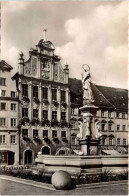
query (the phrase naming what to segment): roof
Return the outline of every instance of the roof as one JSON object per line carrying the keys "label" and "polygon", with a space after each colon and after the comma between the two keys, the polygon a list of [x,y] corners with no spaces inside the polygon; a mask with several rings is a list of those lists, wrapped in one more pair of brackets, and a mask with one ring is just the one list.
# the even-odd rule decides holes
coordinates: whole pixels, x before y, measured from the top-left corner
{"label": "roof", "polygon": [[[114,109],[119,110],[117,111],[123,110],[127,111],[128,109],[128,90],[126,89],[116,88],[104,86],[102,86],[91,83],[91,87],[93,95],[94,100],[94,105],[95,105],[102,108],[107,108]],[[69,78],[70,89],[71,101],[72,105],[75,106],[82,106],[83,104],[83,96],[82,81],[74,78]]]}
{"label": "roof", "polygon": [[3,60],[1,60],[0,63],[0,69],[2,70],[6,70],[10,71],[14,68],[12,66],[7,63]]}

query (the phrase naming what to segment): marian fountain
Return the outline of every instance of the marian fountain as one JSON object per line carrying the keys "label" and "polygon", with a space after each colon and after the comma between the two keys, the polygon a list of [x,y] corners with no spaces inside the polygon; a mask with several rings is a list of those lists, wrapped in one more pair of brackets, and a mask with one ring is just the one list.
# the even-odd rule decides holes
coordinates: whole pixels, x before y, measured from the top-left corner
{"label": "marian fountain", "polygon": [[94,104],[94,100],[91,88],[91,84],[90,67],[85,64],[81,67],[83,67],[82,79],[83,91],[83,107],[79,108],[82,112],[83,116],[83,122],[79,122],[79,127],[80,131],[78,135],[80,147],[83,154],[84,155],[78,156],[73,155],[67,156],[61,156],[43,155],[39,154],[35,160],[37,167],[38,171],[42,171],[50,175],[51,175],[55,172],[62,170],[68,173],[72,176],[76,176],[78,175],[82,176],[89,175],[93,176],[94,174],[97,178],[106,169],[112,169],[112,171],[117,172],[127,169],[128,165],[128,156],[126,155],[99,155],[98,152],[98,146],[100,139],[101,135],[102,135],[99,130],[99,123],[98,119],[96,122],[95,118],[98,107]]}

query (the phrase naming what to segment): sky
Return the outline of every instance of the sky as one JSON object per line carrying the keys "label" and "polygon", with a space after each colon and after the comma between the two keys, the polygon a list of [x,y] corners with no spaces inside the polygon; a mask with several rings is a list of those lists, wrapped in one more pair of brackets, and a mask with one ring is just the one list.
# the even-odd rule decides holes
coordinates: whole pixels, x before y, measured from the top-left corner
{"label": "sky", "polygon": [[82,65],[87,63],[90,67],[90,71],[93,82],[100,85],[122,88],[128,88],[128,6],[127,1],[114,1],[59,1],[22,1],[3,1],[1,11],[1,58],[14,67],[14,72],[16,72],[18,68],[18,62],[19,54],[22,50],[25,56],[25,60],[28,60],[28,51],[30,48],[34,48],[38,41],[43,38],[43,29],[47,27],[47,40],[49,40],[55,45],[55,54],[61,56],[63,66],[65,63],[69,64],[70,73],[70,77],[81,79]]}

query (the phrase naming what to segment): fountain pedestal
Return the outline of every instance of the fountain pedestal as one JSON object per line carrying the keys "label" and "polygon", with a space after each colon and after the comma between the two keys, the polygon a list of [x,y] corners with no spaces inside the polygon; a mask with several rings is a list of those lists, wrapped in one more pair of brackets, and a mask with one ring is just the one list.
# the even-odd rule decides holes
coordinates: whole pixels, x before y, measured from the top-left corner
{"label": "fountain pedestal", "polygon": [[98,146],[99,140],[100,139],[96,138],[96,134],[95,119],[96,114],[98,107],[92,104],[92,103],[88,103],[79,109],[82,111],[83,115],[83,119],[82,134],[82,138],[79,139],[79,143],[81,147],[81,151],[82,151],[84,155],[98,155]]}
{"label": "fountain pedestal", "polygon": [[90,142],[89,151],[89,155],[98,155],[98,146],[99,140],[97,139],[92,139],[91,137]]}

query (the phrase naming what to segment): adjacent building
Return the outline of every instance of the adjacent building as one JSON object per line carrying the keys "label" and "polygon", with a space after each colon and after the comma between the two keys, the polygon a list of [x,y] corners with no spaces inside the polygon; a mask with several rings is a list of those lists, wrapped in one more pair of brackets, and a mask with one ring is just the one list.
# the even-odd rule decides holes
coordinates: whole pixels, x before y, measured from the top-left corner
{"label": "adjacent building", "polygon": [[[104,86],[100,86],[92,83],[91,86],[95,102],[94,103],[97,107],[98,105],[98,110],[96,116],[95,115],[95,120],[99,120],[100,124],[100,130],[102,134],[102,137],[100,142],[99,149],[104,151],[112,149],[115,149],[121,153],[127,153],[128,141],[128,90],[124,89],[108,87]],[[74,150],[75,149],[79,148],[79,144],[76,139],[76,137],[79,132],[78,127],[78,121],[82,121],[82,116],[80,111],[79,108],[82,107],[83,103],[83,93],[82,84],[81,80],[73,79],[74,78],[69,78],[70,89],[71,107],[71,113],[70,122],[72,126],[71,131],[71,146]]]}
{"label": "adjacent building", "polygon": [[15,164],[19,164],[19,130],[17,126],[18,122],[18,94],[16,89],[15,80],[14,82],[11,78],[11,71],[13,68],[9,64],[2,60],[1,62],[0,60],[0,164],[11,164],[9,165]]}

